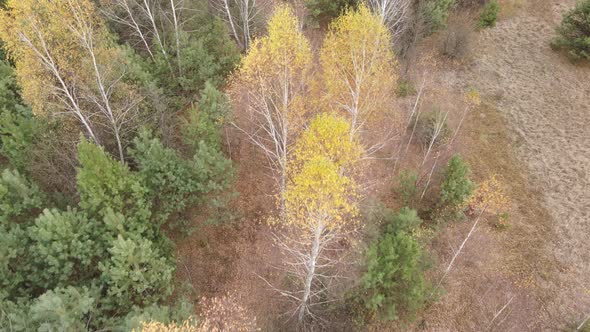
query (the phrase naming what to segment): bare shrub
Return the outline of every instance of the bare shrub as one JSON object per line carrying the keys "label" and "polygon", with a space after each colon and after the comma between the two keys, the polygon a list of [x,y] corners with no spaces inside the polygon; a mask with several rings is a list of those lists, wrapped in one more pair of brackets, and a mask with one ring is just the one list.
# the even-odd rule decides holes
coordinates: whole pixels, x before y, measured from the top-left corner
{"label": "bare shrub", "polygon": [[452,59],[463,59],[470,53],[471,45],[471,36],[474,30],[473,26],[467,18],[462,18],[456,17],[452,20],[451,20],[447,29],[444,33],[441,45],[441,52],[448,57]]}

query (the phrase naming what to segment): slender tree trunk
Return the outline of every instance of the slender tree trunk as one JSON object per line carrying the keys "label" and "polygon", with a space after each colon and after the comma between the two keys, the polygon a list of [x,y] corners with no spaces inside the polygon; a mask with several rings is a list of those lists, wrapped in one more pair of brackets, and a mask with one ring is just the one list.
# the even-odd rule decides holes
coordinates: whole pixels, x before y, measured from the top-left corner
{"label": "slender tree trunk", "polygon": [[243,46],[241,42],[235,26],[231,12],[229,6],[229,0],[223,0],[223,3],[224,9],[228,18],[228,21],[233,34],[236,41],[238,43],[239,47],[243,49]]}
{"label": "slender tree trunk", "polygon": [[302,297],[298,315],[298,320],[300,324],[304,321],[306,314],[309,300],[310,302],[311,289],[313,281],[316,276],[316,270],[317,260],[319,256],[320,248],[320,243],[322,234],[324,229],[323,222],[320,218],[314,230],[311,250],[307,264],[307,273],[306,278],[304,284],[304,292]]}
{"label": "slender tree trunk", "polygon": [[178,63],[179,72],[179,76],[182,76],[182,67],[180,53],[180,44],[179,31],[178,20],[176,10],[176,6],[174,0],[170,0],[171,4],[175,33],[176,47],[176,55]]}

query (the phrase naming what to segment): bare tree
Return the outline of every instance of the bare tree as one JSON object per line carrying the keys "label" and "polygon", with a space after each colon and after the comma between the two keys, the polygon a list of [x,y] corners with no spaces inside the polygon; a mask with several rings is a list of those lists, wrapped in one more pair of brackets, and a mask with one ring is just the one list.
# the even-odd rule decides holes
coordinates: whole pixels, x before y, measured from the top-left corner
{"label": "bare tree", "polygon": [[[103,14],[113,21],[131,29],[134,35],[140,38],[141,41],[152,58],[154,58],[154,53],[152,49],[152,42],[154,42],[159,50],[167,60],[168,56],[165,46],[165,42],[159,27],[161,24],[162,8],[159,0],[103,0]],[[175,11],[178,9],[177,5],[171,0]],[[175,12],[174,17],[177,17]]]}
{"label": "bare tree", "polygon": [[341,267],[344,266],[345,248],[339,245],[339,241],[350,238],[350,234],[342,230],[333,230],[327,228],[325,223],[319,218],[307,231],[303,237],[299,230],[290,233],[274,236],[275,243],[285,256],[282,267],[275,267],[293,277],[298,283],[298,287],[293,290],[282,289],[271,284],[266,279],[262,278],[271,288],[293,304],[291,311],[287,312],[289,319],[295,318],[302,328],[312,322],[322,321],[317,308],[336,300],[330,296],[334,289],[345,277],[341,272]]}
{"label": "bare tree", "polygon": [[368,5],[372,10],[376,14],[380,17],[383,24],[387,26],[390,30],[394,39],[402,34],[407,30],[409,25],[408,21],[410,18],[412,0],[366,0]]}
{"label": "bare tree", "polygon": [[220,15],[229,26],[232,35],[241,49],[246,50],[249,48],[252,37],[253,29],[253,24],[260,13],[260,9],[256,0],[213,0],[211,3],[214,9],[218,11]]}
{"label": "bare tree", "polygon": [[154,59],[154,56],[151,45],[149,41],[149,29],[143,22],[135,8],[139,5],[135,0],[104,0],[102,11],[106,17],[116,23],[127,27],[131,30],[133,35],[140,39],[141,42],[152,59]]}

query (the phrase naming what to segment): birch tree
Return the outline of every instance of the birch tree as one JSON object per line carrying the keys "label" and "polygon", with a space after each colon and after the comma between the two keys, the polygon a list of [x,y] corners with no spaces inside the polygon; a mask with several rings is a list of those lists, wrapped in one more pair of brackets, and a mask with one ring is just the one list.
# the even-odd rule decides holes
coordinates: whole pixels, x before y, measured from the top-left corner
{"label": "birch tree", "polygon": [[[354,227],[354,217],[358,211],[355,200],[357,196],[356,184],[351,177],[343,175],[359,157],[362,150],[356,140],[350,141],[348,123],[343,119],[330,115],[321,115],[315,119],[297,144],[290,170],[292,180],[285,193],[288,214],[285,223],[293,228],[293,232],[288,239],[278,242],[287,256],[287,270],[299,280],[298,289],[291,291],[281,291],[282,294],[297,303],[293,314],[297,316],[299,324],[307,323],[309,318],[317,318],[313,308],[324,303],[331,283],[339,276],[334,271],[340,260],[334,248],[338,241],[346,236],[348,231]],[[328,137],[330,132],[335,133],[334,137]]]}
{"label": "birch tree", "polygon": [[110,138],[114,140],[119,158],[124,163],[125,136],[136,127],[140,113],[138,105],[142,99],[138,91],[124,81],[127,68],[125,56],[111,41],[105,26],[92,3],[86,0],[64,0],[56,1],[43,0],[39,1],[10,1],[2,21],[2,38],[6,40],[8,49],[16,61],[16,71],[23,87],[23,95],[37,113],[49,113],[53,115],[72,115],[82,124],[88,136],[98,143],[107,144]]}
{"label": "birch tree", "polygon": [[368,7],[380,18],[382,23],[389,29],[394,39],[404,33],[408,27],[411,14],[411,9],[412,1],[408,0],[366,0]]}
{"label": "birch tree", "polygon": [[269,22],[268,29],[268,36],[255,40],[247,55],[243,59],[238,75],[238,80],[246,90],[248,101],[248,123],[238,127],[251,128],[247,131],[242,129],[254,144],[265,154],[269,161],[271,169],[278,183],[281,213],[285,213],[284,198],[287,175],[287,164],[293,135],[301,121],[301,115],[304,111],[303,100],[310,75],[312,55],[309,43],[299,29],[298,21],[289,6],[284,5],[278,7]]}
{"label": "birch tree", "polygon": [[396,63],[391,48],[391,35],[379,17],[373,15],[366,6],[362,5],[357,11],[350,10],[331,24],[320,54],[320,60],[323,71],[323,82],[327,91],[327,100],[334,108],[342,110],[348,114],[351,125],[350,138],[361,131],[367,122],[377,117],[388,105],[389,96],[393,95],[396,79],[395,69]]}

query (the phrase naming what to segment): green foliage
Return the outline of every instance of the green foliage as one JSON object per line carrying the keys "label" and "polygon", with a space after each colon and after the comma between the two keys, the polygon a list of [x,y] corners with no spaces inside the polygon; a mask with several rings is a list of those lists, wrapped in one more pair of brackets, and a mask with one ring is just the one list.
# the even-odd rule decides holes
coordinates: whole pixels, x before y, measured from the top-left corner
{"label": "green foliage", "polygon": [[49,290],[34,301],[30,308],[30,316],[32,325],[38,326],[36,330],[41,332],[62,331],[83,331],[87,330],[87,323],[91,317],[95,304],[95,299],[88,288],[82,288],[69,287],[65,288],[57,288],[54,290]]}
{"label": "green foliage", "polygon": [[0,180],[0,225],[4,223],[8,223],[12,217],[17,217],[32,211],[42,208],[45,201],[44,195],[37,186],[26,179],[17,171],[6,169],[2,172]]}
{"label": "green foliage", "polygon": [[403,79],[399,79],[395,92],[398,97],[404,97],[412,95],[415,95],[417,91],[412,81]]}
{"label": "green foliage", "polygon": [[138,166],[140,176],[147,189],[147,195],[154,203],[155,214],[158,221],[163,222],[173,213],[178,212],[195,203],[206,203],[212,194],[218,193],[229,188],[233,179],[233,172],[230,161],[224,157],[220,151],[207,145],[203,140],[199,141],[194,152],[192,159],[183,159],[177,151],[164,147],[159,139],[152,137],[148,131],[142,131],[138,137],[134,140],[135,146],[130,152]]}
{"label": "green foliage", "polygon": [[441,187],[440,195],[441,203],[444,207],[450,207],[454,208],[458,207],[467,200],[473,191],[475,186],[469,178],[469,166],[463,161],[459,155],[454,155],[449,161],[444,172],[444,178]]}
{"label": "green foliage", "polygon": [[1,139],[0,146],[0,154],[9,160],[10,165],[22,173],[26,173],[29,168],[34,147],[35,140],[39,135],[42,129],[41,123],[33,118],[30,114],[5,111],[0,111],[0,135]]}
{"label": "green foliage", "polygon": [[23,106],[23,102],[20,96],[20,90],[18,86],[14,69],[8,62],[4,61],[3,51],[0,49],[0,112],[10,111],[11,112],[22,112],[26,108]]}
{"label": "green foliage", "polygon": [[119,308],[130,308],[134,305],[144,306],[151,305],[171,294],[172,288],[172,278],[174,270],[174,264],[164,257],[150,241],[144,238],[124,239],[120,234],[108,250],[111,255],[110,259],[103,261],[98,264],[99,269],[102,273],[101,280],[107,286],[107,303],[115,310]]}
{"label": "green foliage", "polygon": [[131,172],[128,167],[115,160],[98,146],[83,139],[78,146],[78,159],[80,163],[77,178],[77,182],[80,199],[80,207],[91,216],[99,216],[104,217],[109,209],[121,213],[126,217],[139,223],[146,223],[150,216],[150,202],[146,197],[147,191],[142,184],[139,176]]}
{"label": "green foliage", "polygon": [[491,0],[490,2],[486,3],[480,15],[478,26],[481,28],[494,27],[496,23],[497,16],[499,12],[500,8],[499,3],[495,0]]}
{"label": "green foliage", "polygon": [[590,60],[590,0],[580,0],[573,9],[564,14],[561,24],[556,30],[557,36],[552,41],[551,46],[555,49],[562,49],[567,51],[572,60]]}
{"label": "green foliage", "polygon": [[449,15],[450,10],[455,4],[455,0],[425,0],[422,5],[420,12],[427,28],[427,32],[432,33],[437,31],[446,27]]}
{"label": "green foliage", "polygon": [[313,22],[317,23],[321,23],[329,21],[337,17],[344,12],[347,8],[356,8],[359,2],[358,0],[306,0],[305,4],[308,10],[310,15]]}
{"label": "green foliage", "polygon": [[197,108],[193,107],[188,110],[187,118],[182,122],[182,138],[185,144],[194,150],[198,149],[199,142],[203,141],[209,146],[221,149],[221,137],[220,132],[224,123],[231,113],[230,105],[226,95],[215,87],[212,83],[207,82],[201,94],[201,98]]}
{"label": "green foliage", "polygon": [[[179,59],[166,59],[161,53],[156,57],[156,61],[150,65],[150,70],[157,81],[157,85],[162,88],[171,99],[180,100],[184,98],[190,99],[198,95],[208,81],[215,86],[221,86],[225,83],[225,79],[236,66],[240,59],[239,50],[234,42],[230,39],[223,22],[204,11],[194,19],[198,24],[191,33],[181,33],[181,50]],[[180,61],[181,71],[176,67]],[[169,53],[173,51],[168,49]]]}
{"label": "green foliage", "polygon": [[96,260],[103,256],[102,248],[96,241],[96,236],[99,232],[97,225],[92,223],[85,214],[70,208],[66,211],[50,210],[46,209],[35,221],[34,225],[28,228],[27,232],[31,240],[30,253],[35,272],[28,277],[34,278],[34,284],[45,289],[51,289],[55,287],[63,287],[74,283],[79,280],[85,280],[94,273]]}
{"label": "green foliage", "polygon": [[10,229],[0,226],[0,260],[0,307],[2,307],[2,300],[9,297],[14,294],[21,296],[26,295],[27,290],[20,287],[27,276],[25,269],[28,264],[24,259],[29,242],[26,232],[18,225],[12,225]]}
{"label": "green foliage", "polygon": [[400,172],[397,177],[396,182],[394,186],[394,190],[402,199],[404,206],[410,206],[417,192],[417,185],[416,187],[418,177],[415,171],[405,169]]}
{"label": "green foliage", "polygon": [[428,286],[424,276],[426,266],[424,262],[425,255],[421,246],[412,234],[420,225],[421,221],[414,210],[404,207],[397,215],[390,210],[385,210],[383,217],[386,222],[386,230],[375,243],[371,245],[367,253],[367,270],[362,279],[362,286],[365,296],[365,305],[370,312],[378,314],[380,318],[387,320],[399,319],[402,314],[411,317],[426,301]]}

